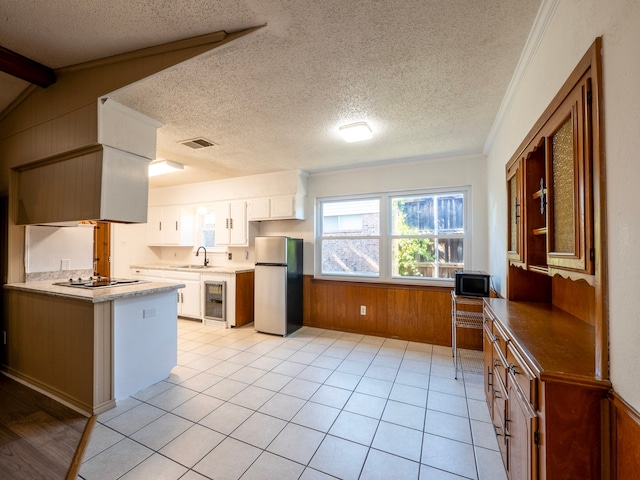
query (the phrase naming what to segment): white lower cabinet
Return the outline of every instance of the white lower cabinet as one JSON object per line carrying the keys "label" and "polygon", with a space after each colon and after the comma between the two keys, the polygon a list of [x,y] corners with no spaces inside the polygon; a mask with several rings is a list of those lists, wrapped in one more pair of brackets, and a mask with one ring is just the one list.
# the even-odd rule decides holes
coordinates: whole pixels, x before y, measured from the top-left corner
{"label": "white lower cabinet", "polygon": [[177,291],[178,315],[188,317],[201,318],[200,274],[196,273],[166,270],[164,272],[164,280],[171,282],[182,283],[186,286]]}
{"label": "white lower cabinet", "polygon": [[186,286],[178,291],[180,296],[180,301],[178,305],[178,314],[184,316],[196,318],[201,318],[200,281],[194,281],[184,280],[183,282]]}
{"label": "white lower cabinet", "polygon": [[172,270],[135,268],[130,268],[131,276],[133,278],[149,281],[183,283],[185,287],[178,289],[176,298],[178,309],[178,315],[187,317],[201,319],[201,287],[200,274],[193,272],[185,272]]}

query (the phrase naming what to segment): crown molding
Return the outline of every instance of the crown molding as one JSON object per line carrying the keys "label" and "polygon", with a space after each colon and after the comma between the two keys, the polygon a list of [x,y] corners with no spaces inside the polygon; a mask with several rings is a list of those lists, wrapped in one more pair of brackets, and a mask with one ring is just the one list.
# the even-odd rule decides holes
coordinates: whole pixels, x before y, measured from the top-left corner
{"label": "crown molding", "polygon": [[501,105],[495,118],[482,151],[487,156],[492,146],[498,131],[502,125],[511,106],[516,92],[520,86],[534,58],[551,21],[561,0],[542,0],[541,4],[515,70],[502,101]]}

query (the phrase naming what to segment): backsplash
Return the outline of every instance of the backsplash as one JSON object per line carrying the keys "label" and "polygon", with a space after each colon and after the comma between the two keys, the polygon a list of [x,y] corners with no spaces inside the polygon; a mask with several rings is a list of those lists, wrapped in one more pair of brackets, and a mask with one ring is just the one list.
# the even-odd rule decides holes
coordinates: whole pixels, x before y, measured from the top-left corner
{"label": "backsplash", "polygon": [[41,272],[36,272],[26,273],[26,282],[31,282],[49,280],[66,280],[72,278],[86,278],[93,275],[93,269],[82,269],[80,270],[60,270]]}

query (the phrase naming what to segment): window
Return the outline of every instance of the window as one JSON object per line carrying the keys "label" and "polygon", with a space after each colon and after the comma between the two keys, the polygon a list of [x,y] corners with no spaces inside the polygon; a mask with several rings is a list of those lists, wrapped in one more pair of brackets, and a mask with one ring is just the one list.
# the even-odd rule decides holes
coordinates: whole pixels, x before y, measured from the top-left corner
{"label": "window", "polygon": [[352,197],[321,199],[319,203],[317,250],[320,277],[368,277],[377,281],[416,281],[453,278],[455,270],[464,268],[464,244],[469,241],[465,220],[467,208],[466,202],[467,188],[454,191],[434,191],[403,193],[386,193],[365,197]]}
{"label": "window", "polygon": [[220,247],[216,247],[215,242],[215,212],[213,204],[209,204],[205,205],[202,205],[197,208],[197,237],[199,241],[198,245],[202,245],[208,250],[212,250]]}
{"label": "window", "polygon": [[447,193],[443,194],[389,197],[392,222],[391,231],[392,277],[410,277],[453,278],[455,270],[463,268],[464,220],[464,193]]}
{"label": "window", "polygon": [[354,199],[345,201],[328,201],[321,204],[322,233],[321,246],[321,270],[323,275],[339,275],[378,276],[380,260],[380,203],[379,199]]}

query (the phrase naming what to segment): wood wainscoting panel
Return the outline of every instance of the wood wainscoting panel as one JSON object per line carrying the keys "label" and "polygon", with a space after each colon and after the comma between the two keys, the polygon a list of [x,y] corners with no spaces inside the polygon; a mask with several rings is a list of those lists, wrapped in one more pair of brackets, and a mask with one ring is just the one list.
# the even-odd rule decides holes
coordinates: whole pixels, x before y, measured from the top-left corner
{"label": "wood wainscoting panel", "polygon": [[7,304],[4,312],[7,335],[7,351],[1,368],[18,379],[86,413],[100,413],[115,405],[113,397],[113,327],[111,302],[94,303],[66,298],[16,290],[6,290],[4,294]]}
{"label": "wood wainscoting panel", "polygon": [[611,479],[615,479],[622,480],[626,479],[637,478],[640,467],[640,414],[623,400],[619,395],[612,391],[609,397],[611,409]]}
{"label": "wood wainscoting panel", "polygon": [[[304,278],[304,325],[309,326],[362,334],[387,337],[446,346],[451,346],[451,288],[339,281],[317,280],[307,274]],[[460,329],[458,343],[460,348],[482,350],[482,334],[480,330]],[[361,315],[361,306],[366,307],[366,315]]]}
{"label": "wood wainscoting panel", "polygon": [[236,328],[254,322],[254,288],[255,278],[254,271],[237,273],[236,276]]}

